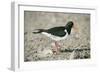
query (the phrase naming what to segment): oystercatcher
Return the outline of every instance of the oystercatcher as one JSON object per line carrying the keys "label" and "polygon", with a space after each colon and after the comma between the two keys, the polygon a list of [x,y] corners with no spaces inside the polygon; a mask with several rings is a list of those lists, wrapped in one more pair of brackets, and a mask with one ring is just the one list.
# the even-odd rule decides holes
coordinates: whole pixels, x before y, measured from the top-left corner
{"label": "oystercatcher", "polygon": [[71,30],[74,26],[74,25],[73,21],[69,21],[65,26],[54,27],[49,29],[37,29],[36,28],[37,32],[32,32],[35,34],[36,34],[40,33],[45,35],[55,41],[55,46],[56,48],[52,51],[56,53],[57,53],[60,47],[60,44],[59,46],[58,41],[63,40],[67,38],[67,36],[71,34]]}

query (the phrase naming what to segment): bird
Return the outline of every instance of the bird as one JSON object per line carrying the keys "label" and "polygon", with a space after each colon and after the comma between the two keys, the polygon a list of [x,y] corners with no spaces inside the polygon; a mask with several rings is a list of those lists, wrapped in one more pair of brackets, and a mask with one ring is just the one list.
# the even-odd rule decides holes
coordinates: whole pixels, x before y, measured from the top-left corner
{"label": "bird", "polygon": [[56,48],[54,49],[53,50],[53,51],[56,55],[59,51],[60,46],[61,47],[58,42],[58,41],[66,39],[71,33],[71,31],[74,26],[74,22],[72,21],[68,21],[70,22],[66,22],[68,23],[64,26],[60,26],[54,27],[47,29],[35,29],[38,30],[34,32],[33,30],[33,34],[39,34],[40,33],[48,37],[54,41],[54,45],[56,46],[52,46]]}

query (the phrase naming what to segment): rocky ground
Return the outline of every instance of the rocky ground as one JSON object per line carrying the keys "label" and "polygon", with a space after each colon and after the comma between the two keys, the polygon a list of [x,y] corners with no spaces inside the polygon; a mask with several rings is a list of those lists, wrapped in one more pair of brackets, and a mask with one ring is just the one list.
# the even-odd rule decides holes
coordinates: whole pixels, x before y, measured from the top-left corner
{"label": "rocky ground", "polygon": [[39,54],[37,53],[38,54],[34,53],[32,54],[34,55],[36,56],[31,56],[33,55],[31,54],[25,58],[25,62],[30,61],[44,61],[57,60],[67,60],[80,59],[89,59],[90,57],[90,49],[83,49],[81,50],[77,49],[75,50],[66,50],[65,52],[63,51],[62,53],[62,51],[58,54],[56,55],[51,53],[50,55],[50,53],[46,54],[44,55],[46,56],[40,56],[44,54],[37,55]]}
{"label": "rocky ground", "polygon": [[[72,47],[74,46],[69,45],[67,49],[66,46],[65,40],[63,41],[58,41],[61,43],[62,47],[61,46],[59,54],[54,54],[52,50],[52,42],[54,42],[47,37],[46,36],[42,35],[44,36],[39,36],[40,35],[41,35],[43,34],[35,34],[38,35],[38,36],[39,37],[34,38],[30,40],[29,40],[25,38],[25,43],[24,41],[25,46],[23,47],[25,47],[24,52],[24,60],[25,62],[30,61],[42,61],[47,60],[45,61],[56,60],[62,60],[77,59],[85,59],[90,58],[90,48],[88,43],[87,45],[81,44],[82,45],[78,44],[79,45]],[[27,34],[29,33],[25,34],[25,37],[30,36]],[[74,38],[77,40],[79,39]]]}

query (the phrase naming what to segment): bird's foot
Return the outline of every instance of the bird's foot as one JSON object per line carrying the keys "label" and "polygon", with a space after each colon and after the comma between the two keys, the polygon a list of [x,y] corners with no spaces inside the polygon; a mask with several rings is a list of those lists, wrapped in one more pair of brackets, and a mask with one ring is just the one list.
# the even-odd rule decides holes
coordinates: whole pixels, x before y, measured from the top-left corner
{"label": "bird's foot", "polygon": [[56,56],[57,52],[57,49],[54,45],[52,50],[53,54],[55,54]]}
{"label": "bird's foot", "polygon": [[53,51],[53,54],[57,55],[58,54],[61,52],[57,51]]}

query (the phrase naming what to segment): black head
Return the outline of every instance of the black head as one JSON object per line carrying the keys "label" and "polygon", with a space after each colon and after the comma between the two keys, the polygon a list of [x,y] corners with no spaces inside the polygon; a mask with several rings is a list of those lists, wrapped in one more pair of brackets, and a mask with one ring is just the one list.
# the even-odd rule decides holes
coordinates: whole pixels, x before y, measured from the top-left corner
{"label": "black head", "polygon": [[70,21],[66,24],[65,28],[66,28],[69,35],[70,35],[71,30],[74,25],[75,24],[71,21]]}
{"label": "black head", "polygon": [[72,28],[74,24],[72,21],[70,21],[66,24],[65,28]]}

